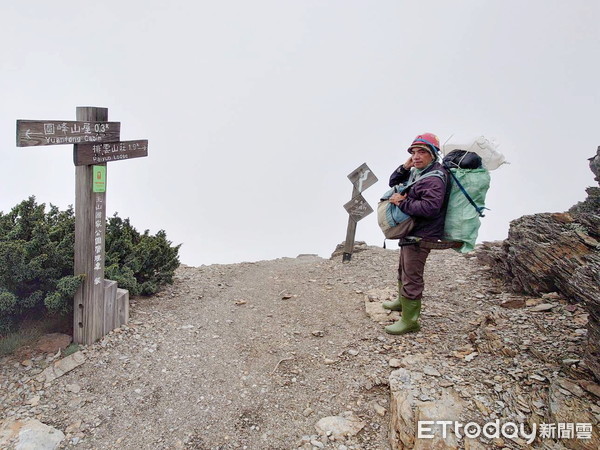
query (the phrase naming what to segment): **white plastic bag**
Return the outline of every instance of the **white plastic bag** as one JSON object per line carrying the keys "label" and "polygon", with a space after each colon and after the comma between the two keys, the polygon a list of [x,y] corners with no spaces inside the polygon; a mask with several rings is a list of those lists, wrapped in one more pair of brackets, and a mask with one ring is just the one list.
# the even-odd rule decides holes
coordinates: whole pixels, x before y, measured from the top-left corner
{"label": "white plastic bag", "polygon": [[467,150],[478,154],[482,159],[483,166],[488,170],[495,170],[503,164],[506,163],[505,156],[497,150],[498,146],[497,142],[490,140],[483,136],[479,136]]}
{"label": "white plastic bag", "polygon": [[447,143],[442,146],[445,154],[457,149],[470,151],[478,154],[482,159],[483,167],[488,170],[495,170],[503,164],[508,163],[502,153],[497,150],[499,145],[494,139],[489,139],[484,136],[479,136],[473,139],[464,139],[460,141],[454,141],[450,142],[451,137]]}

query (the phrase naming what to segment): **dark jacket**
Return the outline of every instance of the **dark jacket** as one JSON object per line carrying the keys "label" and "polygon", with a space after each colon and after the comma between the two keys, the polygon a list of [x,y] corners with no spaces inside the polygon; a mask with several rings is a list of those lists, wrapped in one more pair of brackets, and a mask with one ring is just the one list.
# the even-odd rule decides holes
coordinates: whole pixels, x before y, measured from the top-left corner
{"label": "dark jacket", "polygon": [[[418,181],[410,187],[408,194],[405,200],[400,203],[400,209],[415,219],[415,225],[410,235],[428,239],[441,239],[443,236],[447,203],[447,189],[449,186],[448,174],[440,163],[435,162],[423,172],[427,173],[434,170],[439,170],[443,172],[445,176],[445,181],[436,176],[428,177]],[[391,174],[389,183],[390,187],[408,181],[410,174],[410,169],[405,169],[402,165]]]}

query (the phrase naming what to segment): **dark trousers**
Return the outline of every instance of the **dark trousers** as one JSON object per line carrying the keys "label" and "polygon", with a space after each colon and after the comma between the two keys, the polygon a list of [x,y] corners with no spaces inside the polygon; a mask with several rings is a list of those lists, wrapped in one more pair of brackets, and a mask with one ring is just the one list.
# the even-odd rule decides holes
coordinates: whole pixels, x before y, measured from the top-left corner
{"label": "dark trousers", "polygon": [[407,298],[415,300],[421,299],[424,288],[424,274],[425,264],[431,250],[422,248],[417,245],[409,245],[401,247],[400,252],[398,274],[398,278],[402,283],[401,294]]}

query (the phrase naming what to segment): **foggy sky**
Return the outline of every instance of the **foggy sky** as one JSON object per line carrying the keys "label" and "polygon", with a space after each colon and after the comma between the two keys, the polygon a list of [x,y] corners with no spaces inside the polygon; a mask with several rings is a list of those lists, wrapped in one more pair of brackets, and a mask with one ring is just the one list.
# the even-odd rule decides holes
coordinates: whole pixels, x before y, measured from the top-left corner
{"label": "foggy sky", "polygon": [[[0,147],[3,178],[0,210],[5,212],[30,195],[63,208],[74,203],[75,179],[71,145],[19,148],[14,144],[16,119],[75,120],[76,106],[108,107],[109,120],[121,122],[121,140],[149,139],[149,157],[108,163],[107,213],[128,217],[139,231],[164,229],[174,244],[182,243],[181,262],[192,265],[249,261],[312,253],[327,257],[346,236],[347,215],[343,207],[353,191],[347,175],[365,161],[381,181],[363,193],[374,209],[392,171],[407,158],[406,148],[417,134],[433,131],[443,141],[453,135],[495,137],[510,164],[494,170],[479,241],[505,239],[510,221],[526,214],[563,211],[585,198],[585,188],[595,184],[586,159],[594,155],[598,144],[600,2],[579,0],[481,1],[291,1],[109,1],[93,4],[77,2],[4,2],[0,9],[1,59]],[[384,239],[373,214],[358,223],[356,239],[380,246]]]}

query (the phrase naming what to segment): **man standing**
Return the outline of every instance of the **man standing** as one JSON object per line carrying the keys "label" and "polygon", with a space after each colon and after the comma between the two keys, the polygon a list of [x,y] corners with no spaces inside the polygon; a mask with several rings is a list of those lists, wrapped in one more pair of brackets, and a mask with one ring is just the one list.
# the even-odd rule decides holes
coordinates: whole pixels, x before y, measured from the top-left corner
{"label": "man standing", "polygon": [[[389,180],[390,187],[406,182],[416,181],[410,188],[408,192],[403,194],[393,194],[389,200],[398,206],[405,213],[415,219],[415,225],[410,235],[427,240],[437,240],[443,237],[445,214],[447,199],[448,174],[438,161],[439,143],[438,137],[431,133],[425,133],[415,138],[408,150],[411,155],[408,160],[394,171]],[[422,295],[424,288],[424,266],[431,249],[421,248],[418,244],[401,246],[398,271],[399,287],[399,295],[397,300],[383,303],[384,308],[401,312],[401,319],[385,328],[386,333],[398,335],[420,330],[419,321]],[[435,173],[436,176],[422,176]]]}

